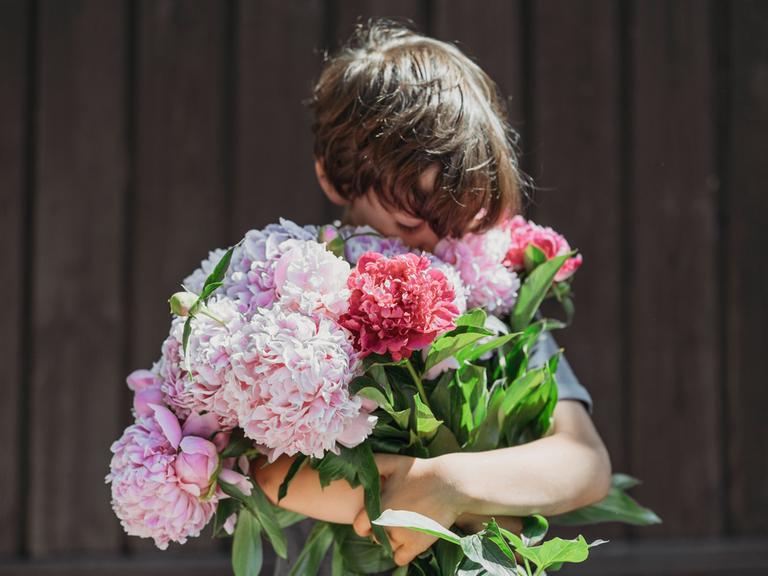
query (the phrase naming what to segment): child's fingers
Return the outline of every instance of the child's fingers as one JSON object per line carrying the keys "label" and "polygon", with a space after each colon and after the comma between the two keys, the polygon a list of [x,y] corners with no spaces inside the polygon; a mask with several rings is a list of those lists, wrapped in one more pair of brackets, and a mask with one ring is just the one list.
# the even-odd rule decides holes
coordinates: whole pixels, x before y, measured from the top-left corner
{"label": "child's fingers", "polygon": [[353,523],[353,529],[357,535],[362,537],[366,537],[370,536],[372,532],[372,528],[370,520],[364,507],[357,515]]}

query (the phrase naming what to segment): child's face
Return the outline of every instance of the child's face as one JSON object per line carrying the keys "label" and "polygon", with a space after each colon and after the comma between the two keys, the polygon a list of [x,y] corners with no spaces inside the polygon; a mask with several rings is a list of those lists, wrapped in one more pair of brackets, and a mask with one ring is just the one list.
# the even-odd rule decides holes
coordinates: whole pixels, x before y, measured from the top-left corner
{"label": "child's face", "polygon": [[[398,237],[407,245],[411,247],[431,252],[440,239],[427,222],[422,219],[404,212],[391,210],[381,204],[376,194],[371,190],[364,196],[357,198],[350,202],[340,196],[326,179],[322,166],[316,161],[316,170],[320,184],[331,201],[337,204],[346,206],[345,224],[370,226],[385,236]],[[421,173],[418,185],[425,191],[434,190],[434,183],[439,170],[439,164],[434,164]]]}

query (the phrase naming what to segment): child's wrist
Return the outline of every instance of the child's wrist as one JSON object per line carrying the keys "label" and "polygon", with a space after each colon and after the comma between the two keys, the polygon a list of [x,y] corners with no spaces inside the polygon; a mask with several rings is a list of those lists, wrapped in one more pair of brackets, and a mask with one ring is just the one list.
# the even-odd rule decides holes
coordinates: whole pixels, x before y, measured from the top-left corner
{"label": "child's wrist", "polygon": [[457,518],[463,515],[472,513],[472,507],[473,499],[471,495],[472,490],[464,473],[461,458],[462,454],[458,453],[451,453],[432,458],[433,462],[436,467],[436,472],[446,490],[445,495],[446,501],[456,515]]}

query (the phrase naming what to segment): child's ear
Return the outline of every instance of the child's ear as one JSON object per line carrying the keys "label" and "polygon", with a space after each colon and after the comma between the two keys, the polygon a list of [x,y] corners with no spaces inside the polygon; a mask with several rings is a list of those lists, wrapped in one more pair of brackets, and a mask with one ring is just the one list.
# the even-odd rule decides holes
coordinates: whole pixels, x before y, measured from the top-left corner
{"label": "child's ear", "polygon": [[332,203],[341,206],[346,205],[350,202],[341,196],[327,178],[323,165],[322,160],[316,157],[315,160],[315,170],[318,181],[325,194]]}

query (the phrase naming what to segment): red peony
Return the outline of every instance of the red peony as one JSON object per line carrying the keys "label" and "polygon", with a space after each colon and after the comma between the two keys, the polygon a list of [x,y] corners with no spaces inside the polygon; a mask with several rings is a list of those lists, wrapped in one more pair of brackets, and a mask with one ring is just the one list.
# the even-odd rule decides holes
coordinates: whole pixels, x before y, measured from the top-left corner
{"label": "red peony", "polygon": [[[511,238],[511,246],[504,260],[504,265],[515,271],[525,270],[524,253],[528,245],[532,244],[541,250],[548,260],[571,251],[571,247],[564,237],[549,227],[540,226],[518,215],[505,222],[503,227],[507,230]],[[573,257],[567,259],[554,278],[557,283],[571,277],[582,263],[582,255],[578,254]]]}
{"label": "red peony", "polygon": [[347,283],[351,292],[348,312],[341,316],[339,323],[354,335],[356,347],[363,356],[372,353],[383,354],[389,352],[395,361],[410,356],[413,350],[427,346],[440,334],[454,328],[459,311],[454,302],[455,297],[454,288],[443,272],[431,266],[428,257],[408,253],[388,258],[378,252],[366,252],[359,259],[356,268],[352,270]]}

